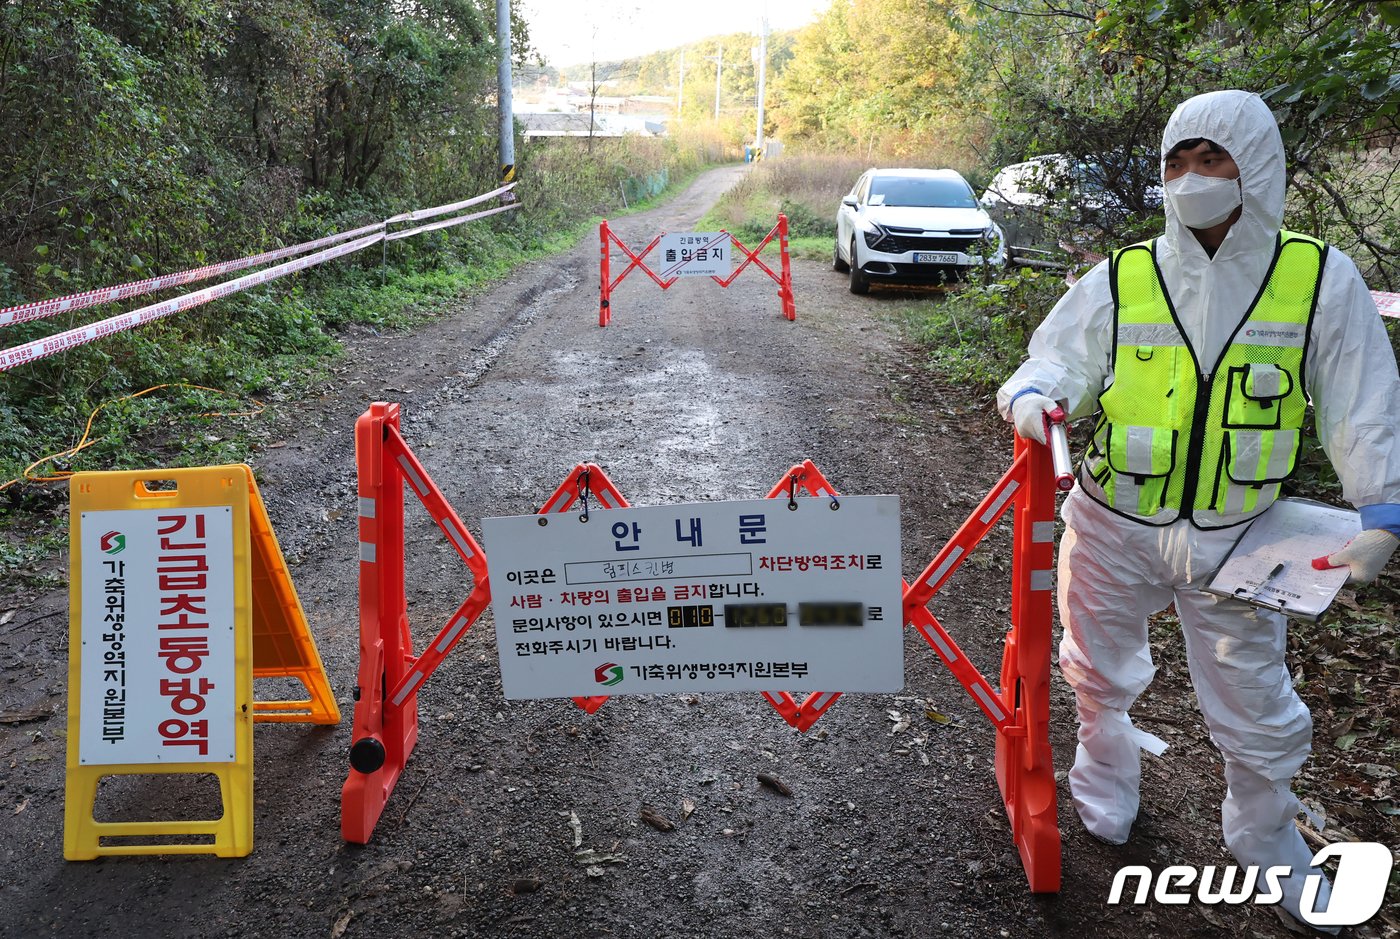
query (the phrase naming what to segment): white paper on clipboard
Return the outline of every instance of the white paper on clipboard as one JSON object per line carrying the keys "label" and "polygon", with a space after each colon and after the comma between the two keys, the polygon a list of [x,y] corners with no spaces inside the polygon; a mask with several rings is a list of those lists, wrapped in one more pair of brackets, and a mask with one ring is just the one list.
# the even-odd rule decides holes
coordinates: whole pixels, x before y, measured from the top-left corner
{"label": "white paper on clipboard", "polygon": [[1210,593],[1238,599],[1304,619],[1316,620],[1329,606],[1350,575],[1347,567],[1316,571],[1311,560],[1337,552],[1361,531],[1360,513],[1303,499],[1287,498],[1279,500],[1262,515],[1253,521],[1204,589]]}

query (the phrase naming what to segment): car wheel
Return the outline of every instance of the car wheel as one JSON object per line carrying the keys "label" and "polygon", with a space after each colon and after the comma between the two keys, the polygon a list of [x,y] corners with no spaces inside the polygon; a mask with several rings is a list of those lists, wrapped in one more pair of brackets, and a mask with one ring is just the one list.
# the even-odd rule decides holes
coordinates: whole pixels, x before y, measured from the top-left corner
{"label": "car wheel", "polygon": [[839,273],[845,273],[849,271],[849,264],[840,256],[839,249],[839,242],[833,244],[833,249],[832,266],[833,270]]}
{"label": "car wheel", "polygon": [[870,287],[869,277],[860,268],[856,251],[856,246],[854,238],[850,244],[849,283],[849,289],[851,293],[861,295],[868,294]]}

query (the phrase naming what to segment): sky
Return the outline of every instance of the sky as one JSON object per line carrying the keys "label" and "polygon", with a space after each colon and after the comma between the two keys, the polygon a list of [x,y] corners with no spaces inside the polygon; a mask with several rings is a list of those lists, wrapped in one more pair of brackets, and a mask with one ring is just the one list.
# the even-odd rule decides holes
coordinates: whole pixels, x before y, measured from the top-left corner
{"label": "sky", "polygon": [[824,0],[654,0],[523,0],[523,7],[530,30],[531,43],[551,66],[560,67],[596,60],[608,61],[671,48],[708,36],[745,31],[758,34],[760,18],[766,14],[771,31],[793,29],[808,24],[833,1]]}

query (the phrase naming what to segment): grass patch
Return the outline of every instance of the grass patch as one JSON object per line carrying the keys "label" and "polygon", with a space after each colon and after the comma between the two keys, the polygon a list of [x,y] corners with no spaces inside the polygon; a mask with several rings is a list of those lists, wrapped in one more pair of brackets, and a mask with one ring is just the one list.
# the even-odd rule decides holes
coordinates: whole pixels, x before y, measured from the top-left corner
{"label": "grass patch", "polygon": [[727,229],[744,240],[761,238],[775,224],[778,213],[787,214],[791,240],[823,238],[829,242],[835,235],[835,216],[841,199],[868,165],[856,158],[819,153],[805,154],[799,153],[756,164],[739,184],[726,193],[698,225],[703,230]]}
{"label": "grass patch", "polygon": [[1061,274],[1025,268],[1010,268],[990,285],[967,284],[938,298],[910,304],[902,309],[907,333],[916,340],[924,355],[923,365],[947,379],[992,391],[1001,385],[1025,359],[1029,337],[1066,288]]}

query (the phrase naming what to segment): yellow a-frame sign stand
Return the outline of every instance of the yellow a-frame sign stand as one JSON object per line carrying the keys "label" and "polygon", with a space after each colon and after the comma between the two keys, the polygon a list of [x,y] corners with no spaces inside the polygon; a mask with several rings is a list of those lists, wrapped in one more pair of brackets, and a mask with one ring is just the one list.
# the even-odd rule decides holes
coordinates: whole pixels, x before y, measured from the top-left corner
{"label": "yellow a-frame sign stand", "polygon": [[[252,721],[338,723],[339,711],[250,468],[238,465],[206,468],[75,474],[70,483],[70,657],[64,854],[71,861],[107,855],[208,853],[226,857],[246,856],[252,851]],[[210,820],[99,822],[93,817],[98,785],[103,776],[206,773],[218,779],[223,813]],[[295,678],[308,689],[305,700],[253,701],[254,678]]]}

